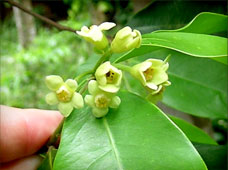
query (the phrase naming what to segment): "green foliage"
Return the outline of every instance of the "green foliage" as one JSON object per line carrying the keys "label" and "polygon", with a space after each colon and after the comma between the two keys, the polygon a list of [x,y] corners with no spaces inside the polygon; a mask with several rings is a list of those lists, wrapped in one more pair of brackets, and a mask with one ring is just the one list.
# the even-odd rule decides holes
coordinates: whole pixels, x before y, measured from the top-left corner
{"label": "green foliage", "polygon": [[[203,1],[191,1],[177,0],[163,1],[159,1],[153,0],[150,4],[140,11],[132,18],[131,18],[127,24],[132,27],[139,30],[143,33],[149,33],[153,31],[159,30],[167,30],[176,29],[182,27],[191,21],[195,16],[202,15],[201,11],[202,12],[211,12],[222,14],[226,14],[226,1],[207,1],[206,3]],[[197,28],[197,32],[206,29],[209,27],[213,27],[213,24],[210,26],[212,20],[216,19],[218,24],[221,20],[215,17],[210,19],[202,17],[201,23],[197,21],[200,29]],[[223,26],[220,28],[224,28],[224,23]],[[219,27],[214,29],[220,29]]]}
{"label": "green foliage", "polygon": [[226,47],[227,43],[227,39],[222,37],[200,34],[190,33],[168,32],[159,32],[157,33],[146,34],[143,36],[143,40],[142,45],[151,46],[162,47],[175,50],[176,51],[193,56],[198,57],[222,57],[227,56],[227,49]]}
{"label": "green foliage", "polygon": [[41,164],[37,170],[52,170],[53,168],[53,163],[57,152],[57,148],[56,150],[55,148],[51,146],[52,147],[49,147],[48,151],[43,160]]}
{"label": "green foliage", "polygon": [[210,145],[206,144],[194,143],[194,145],[197,150],[204,160],[209,170],[223,170],[227,169],[227,145],[218,145],[220,146]]}
{"label": "green foliage", "polygon": [[[161,167],[165,169],[184,169],[188,166],[188,169],[206,169],[206,166],[192,145],[182,131],[179,130],[165,114],[154,105],[142,98],[127,92],[121,92],[119,95],[122,100],[120,107],[116,110],[111,110],[107,116],[97,120],[91,113],[91,111],[87,106],[79,110],[75,110],[66,121],[63,128],[62,140],[54,163],[54,169],[58,170],[59,169],[92,169],[96,170],[101,169],[132,169],[136,170],[155,169],[160,169]],[[131,103],[131,107],[129,107],[129,103]]]}
{"label": "green foliage", "polygon": [[[195,34],[197,25],[205,20],[205,16],[209,19],[214,17],[219,18],[221,22],[207,22],[209,23],[218,25],[213,25],[213,29],[209,32],[205,29],[200,32],[204,31],[209,33],[215,33],[219,31],[216,28],[222,25],[225,29],[226,22],[223,15],[219,15],[211,13],[206,15],[203,13],[198,15],[191,23],[179,30],[180,31],[189,31],[192,33],[185,33],[173,31],[166,32],[162,31],[158,31],[143,35],[143,41],[141,47],[133,50],[116,58],[115,62],[120,62],[136,57],[141,61],[152,56],[156,58],[164,58],[171,53],[170,68],[168,71],[170,79],[173,85],[168,87],[164,95],[163,102],[167,105],[183,112],[189,113],[198,116],[213,118],[227,118],[227,92],[226,94],[227,86],[227,65],[225,65],[227,60],[227,39],[219,36],[214,36],[203,34]],[[218,62],[209,59],[195,58],[196,57],[208,57],[214,59],[218,55],[222,56]]]}
{"label": "green foliage", "polygon": [[[95,72],[102,63],[108,60],[115,66],[120,62],[127,65],[122,65],[123,77],[122,90],[117,94],[121,100],[120,106],[116,109],[110,109],[106,116],[98,119],[93,116],[91,109],[87,106],[81,109],[74,110],[70,116],[66,118],[63,126],[61,140],[57,153],[55,148],[46,154],[46,158],[39,169],[52,169],[56,170],[65,169],[89,169],[93,170],[118,169],[144,170],[149,169],[171,169],[175,170],[184,169],[220,169],[224,168],[226,146],[220,146],[210,137],[198,128],[180,119],[171,116],[171,119],[156,106],[150,102],[151,89],[146,88],[136,80],[127,72],[129,67],[150,58],[163,59],[170,55],[168,75],[172,85],[161,90],[162,102],[166,105],[191,115],[213,119],[223,119],[227,121],[227,40],[224,33],[227,28],[227,16],[208,12],[199,13],[203,8],[195,8],[197,3],[190,3],[192,11],[188,11],[188,15],[179,15],[175,12],[169,16],[175,7],[187,10],[189,3],[181,1],[178,6],[173,2],[164,2],[162,6],[159,2],[154,2],[134,16],[129,23],[144,32],[141,47],[122,54],[116,54],[110,59],[110,53],[109,49],[104,49],[102,58],[99,54],[94,54],[92,48],[74,34],[66,32],[57,32],[53,30],[40,29],[34,43],[27,49],[20,49],[16,44],[15,34],[12,30],[6,31],[1,31],[2,37],[7,41],[3,43],[4,50],[1,55],[2,69],[6,74],[1,75],[2,88],[1,92],[2,104],[23,107],[51,108],[44,103],[44,95],[48,91],[44,85],[44,76],[49,75],[61,75],[64,79],[77,77],[79,84],[79,92],[84,96],[88,94],[87,87],[89,79],[97,79]],[[77,29],[83,25],[90,24],[89,15],[84,13],[90,1],[74,1],[64,0],[72,6],[69,11],[69,20],[62,22]],[[102,70],[102,84],[109,86],[114,80],[110,78],[110,73],[117,74],[112,70],[103,74]],[[210,11],[224,11],[220,5],[212,7]],[[155,27],[164,24],[169,15],[167,23],[161,27],[165,30],[156,31]],[[177,28],[181,24],[188,24],[176,30],[166,30],[170,28]],[[93,106],[100,107],[95,101],[97,96],[94,96]],[[10,35],[14,35],[13,42],[7,40]],[[106,104],[103,108],[107,107],[109,103],[107,95],[105,99]],[[102,10],[107,10],[101,3]],[[143,75],[147,70],[141,70]],[[104,103],[104,97],[99,99]],[[110,82],[106,80],[108,74]],[[197,142],[194,146],[191,142]],[[95,89],[91,88],[90,93]],[[161,11],[163,12],[160,18]]]}
{"label": "green foliage", "polygon": [[209,136],[203,131],[200,129],[185,121],[179,118],[169,115],[169,118],[183,131],[190,141],[204,144],[209,144],[216,145],[217,143]]}

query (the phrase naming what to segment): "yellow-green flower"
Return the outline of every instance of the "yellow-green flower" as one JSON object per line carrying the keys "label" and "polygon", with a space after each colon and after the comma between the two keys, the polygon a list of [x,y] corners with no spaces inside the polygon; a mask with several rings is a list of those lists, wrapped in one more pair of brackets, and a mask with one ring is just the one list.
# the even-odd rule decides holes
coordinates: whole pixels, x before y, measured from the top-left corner
{"label": "yellow-green flower", "polygon": [[105,116],[108,112],[109,111],[109,107],[112,108],[117,108],[119,105],[121,101],[119,97],[114,95],[115,94],[105,92],[99,89],[97,81],[93,80],[91,80],[88,85],[88,90],[91,95],[86,95],[85,98],[85,103],[91,107],[92,107],[92,112],[94,116],[98,118],[101,117]]}
{"label": "yellow-green flower", "polygon": [[114,39],[111,44],[111,48],[112,52],[116,53],[120,53],[128,51],[135,48],[139,48],[141,44],[142,39],[141,34],[138,30],[132,30],[129,26],[125,27],[119,31],[117,33]]}
{"label": "yellow-green flower", "polygon": [[78,109],[83,107],[84,106],[84,102],[82,97],[81,94],[80,94],[74,91],[77,89],[78,85],[76,81],[72,79],[69,79],[64,82],[62,78],[59,76],[55,75],[51,75],[46,77],[45,82],[47,86],[52,92],[51,92],[47,94],[45,99],[48,104],[50,105],[54,105],[58,104],[58,108],[62,115],[65,117],[70,116],[68,115],[72,112],[73,108],[74,107]]}
{"label": "yellow-green flower", "polygon": [[166,72],[169,66],[169,64],[168,63],[158,59],[149,59],[132,67],[130,73],[136,78],[141,81],[142,84],[152,90],[152,93],[155,94],[159,92],[162,88],[163,86],[167,86],[171,84],[168,80],[168,75]]}
{"label": "yellow-green flower", "polygon": [[122,76],[122,71],[111,65],[109,61],[107,61],[99,66],[95,73],[95,76],[98,83],[99,88],[106,92],[115,93],[119,90],[121,82]]}
{"label": "yellow-green flower", "polygon": [[87,26],[83,26],[81,29],[81,31],[76,31],[76,33],[83,37],[85,40],[91,43],[95,46],[96,49],[101,50],[105,49],[108,45],[108,41],[106,37],[102,31],[111,29],[112,28],[117,24],[110,22],[104,22],[98,26],[96,25],[92,25],[89,29]]}

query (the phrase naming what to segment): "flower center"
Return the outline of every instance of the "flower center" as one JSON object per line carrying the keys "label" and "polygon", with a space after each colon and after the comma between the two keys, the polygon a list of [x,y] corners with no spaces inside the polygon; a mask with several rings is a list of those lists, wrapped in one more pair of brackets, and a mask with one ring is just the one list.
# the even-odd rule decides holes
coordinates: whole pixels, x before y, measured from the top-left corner
{"label": "flower center", "polygon": [[109,99],[103,94],[99,94],[101,95],[97,95],[95,98],[95,103],[96,107],[100,108],[104,108],[108,107]]}
{"label": "flower center", "polygon": [[116,74],[111,70],[107,73],[106,72],[106,76],[107,84],[113,84],[116,78]]}
{"label": "flower center", "polygon": [[152,80],[153,76],[153,69],[152,68],[148,68],[148,69],[143,72],[143,73],[145,77],[146,81],[148,81]]}
{"label": "flower center", "polygon": [[59,101],[64,102],[69,102],[71,99],[73,95],[73,93],[66,88],[68,87],[62,86],[61,86],[57,92],[56,90],[56,94]]}

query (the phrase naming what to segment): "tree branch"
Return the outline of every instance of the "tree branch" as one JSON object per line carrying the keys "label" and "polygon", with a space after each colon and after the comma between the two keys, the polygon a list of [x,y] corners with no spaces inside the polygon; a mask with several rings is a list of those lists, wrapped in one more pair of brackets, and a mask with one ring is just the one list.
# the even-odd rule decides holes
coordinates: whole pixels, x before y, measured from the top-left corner
{"label": "tree branch", "polygon": [[22,6],[18,3],[11,0],[3,0],[6,2],[13,6],[14,6],[31,15],[49,24],[50,25],[51,25],[62,31],[67,31],[74,32],[75,34],[76,30],[73,29],[59,24],[58,23],[51,20],[50,19],[40,15],[29,10]]}

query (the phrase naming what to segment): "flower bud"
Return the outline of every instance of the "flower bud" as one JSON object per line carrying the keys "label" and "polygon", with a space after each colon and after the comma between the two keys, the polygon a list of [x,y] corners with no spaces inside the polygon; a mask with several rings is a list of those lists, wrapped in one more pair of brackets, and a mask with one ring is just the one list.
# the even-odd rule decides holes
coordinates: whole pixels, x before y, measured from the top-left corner
{"label": "flower bud", "polygon": [[127,26],[122,29],[118,31],[114,39],[111,44],[111,48],[112,52],[117,53],[127,52],[128,51],[135,48],[139,48],[141,44],[142,39],[141,34],[138,30],[132,30],[131,28]]}
{"label": "flower bud", "polygon": [[77,89],[78,85],[76,81],[72,79],[69,79],[65,82],[63,82],[63,80],[60,76],[52,75],[46,77],[46,83],[47,87],[53,92],[51,92],[47,94],[45,99],[48,104],[53,105],[58,104],[58,108],[61,113],[66,117],[71,113],[74,107],[80,109],[78,108],[82,108],[84,106],[84,102],[82,97],[81,94],[80,94],[74,91]]}
{"label": "flower bud", "polygon": [[108,30],[115,26],[117,24],[109,22],[105,22],[98,26],[97,25],[93,25],[89,28],[85,26],[84,25],[81,29],[81,31],[76,31],[77,34],[81,36],[87,41],[91,43],[95,46],[96,49],[100,50],[104,50],[108,45],[108,41],[106,37],[102,31],[104,30]]}
{"label": "flower bud", "polygon": [[95,73],[95,76],[97,80],[98,86],[98,87],[104,91],[112,93],[116,93],[119,90],[121,82],[122,76],[122,71],[111,65],[109,61],[108,61],[99,66]]}

